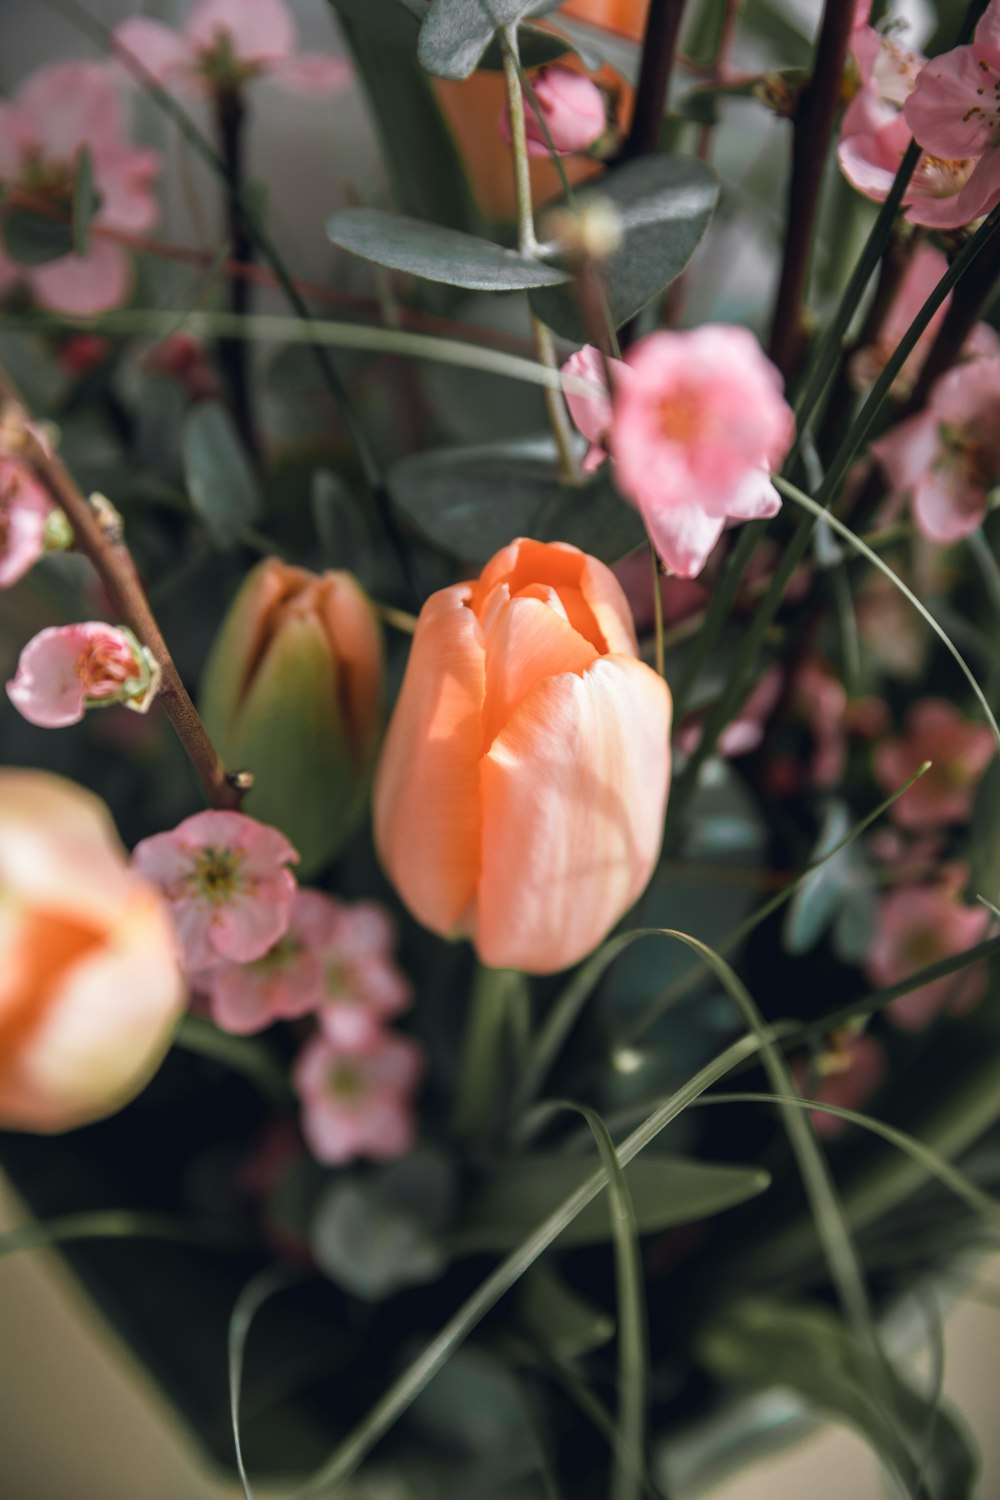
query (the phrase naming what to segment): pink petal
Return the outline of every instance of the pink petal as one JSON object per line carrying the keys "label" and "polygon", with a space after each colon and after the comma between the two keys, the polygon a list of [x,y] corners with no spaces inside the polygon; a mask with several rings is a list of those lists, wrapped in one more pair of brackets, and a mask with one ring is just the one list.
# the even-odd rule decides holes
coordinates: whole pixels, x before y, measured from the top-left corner
{"label": "pink petal", "polygon": [[[748,474],[745,478],[724,501],[724,515],[733,520],[770,519],[781,510],[781,499],[771,480],[769,471],[763,469]],[[709,514],[714,514],[713,507],[705,507]]]}
{"label": "pink petal", "polygon": [[81,651],[81,640],[71,627],[51,627],[38,633],[21,652],[16,677],[7,683],[8,696],[23,717],[39,727],[58,728],[80,722],[84,716],[85,702],[83,683],[77,669]]}
{"label": "pink petal", "polygon": [[970,223],[988,214],[1000,201],[1000,146],[995,145],[984,153],[955,202],[954,206],[956,216],[961,215],[962,224]]}
{"label": "pink petal", "polygon": [[122,134],[119,105],[110,69],[105,65],[83,62],[53,64],[37,70],[21,87],[15,97],[15,107],[37,143],[52,157],[67,162],[71,161],[80,147],[86,145],[94,152],[105,146],[115,146]]}
{"label": "pink petal", "polygon": [[[140,63],[144,71],[160,84],[175,87],[182,87],[195,62],[194,52],[187,39],[161,23],[141,17],[135,17],[126,20],[114,29],[114,39],[116,46]],[[135,73],[123,62],[120,71],[124,78],[133,85],[140,82]]]}
{"label": "pink petal", "polygon": [[97,186],[101,196],[101,204],[97,217],[99,224],[126,231],[139,232],[149,228],[157,217],[158,207],[152,184],[160,170],[160,155],[152,150],[138,150],[122,143],[104,149],[95,157],[94,166]]}
{"label": "pink petal", "polygon": [[294,878],[289,871],[282,871],[252,896],[238,895],[219,907],[212,920],[212,945],[217,956],[244,963],[262,957],[284,934],[288,926],[290,906],[295,890]]}
{"label": "pink petal", "polygon": [[83,257],[67,256],[29,270],[26,274],[33,293],[41,305],[80,316],[86,316],[110,310],[126,302],[131,292],[133,279],[132,265],[127,253],[118,245],[93,236],[87,255]]}
{"label": "pink petal", "polygon": [[709,516],[693,499],[683,504],[661,504],[641,498],[639,507],[657,553],[666,567],[683,579],[695,578],[702,571],[723,530],[725,520]]}
{"label": "pink petal", "polygon": [[936,157],[953,160],[979,156],[990,147],[993,129],[988,118],[990,110],[981,108],[982,103],[991,103],[976,92],[983,87],[985,76],[976,59],[973,46],[962,46],[928,62],[919,75],[915,89],[904,104],[903,113],[913,135],[925,151]]}
{"label": "pink petal", "polygon": [[333,55],[302,53],[278,61],[269,68],[269,75],[273,81],[290,92],[311,96],[320,96],[341,91],[354,83],[354,73],[350,62],[346,57]]}
{"label": "pink petal", "polygon": [[291,55],[295,44],[295,26],[290,12],[282,0],[228,0],[195,0],[184,27],[185,39],[199,52],[214,50],[221,34],[229,38],[237,61],[243,63],[283,60]]}
{"label": "pink petal", "polygon": [[929,469],[914,489],[912,505],[914,518],[919,531],[931,540],[943,544],[953,543],[969,535],[977,529],[984,519],[987,511],[987,493],[982,487],[968,482],[953,468]]}

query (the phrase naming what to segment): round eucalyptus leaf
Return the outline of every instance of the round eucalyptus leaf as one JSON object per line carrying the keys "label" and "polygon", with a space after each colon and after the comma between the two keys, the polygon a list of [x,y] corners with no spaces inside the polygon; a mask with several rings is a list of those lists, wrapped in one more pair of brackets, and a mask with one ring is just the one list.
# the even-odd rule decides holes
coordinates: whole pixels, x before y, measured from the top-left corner
{"label": "round eucalyptus leaf", "polygon": [[327,222],[327,235],[334,245],[382,266],[444,284],[478,290],[511,291],[561,284],[569,279],[568,272],[525,257],[485,239],[418,219],[369,208],[350,208],[332,216]]}

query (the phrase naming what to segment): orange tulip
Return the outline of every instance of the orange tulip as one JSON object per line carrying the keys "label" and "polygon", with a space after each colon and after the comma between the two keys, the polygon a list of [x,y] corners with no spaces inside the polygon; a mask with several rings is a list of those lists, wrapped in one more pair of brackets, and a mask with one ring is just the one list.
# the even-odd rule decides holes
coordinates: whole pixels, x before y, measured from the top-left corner
{"label": "orange tulip", "polygon": [[468,935],[485,965],[549,974],[577,962],[596,946],[645,888],[658,858],[669,779],[670,694],[662,679],[639,659],[629,605],[606,566],[570,545],[519,539],[494,556],[477,582],[454,585],[431,596],[421,612],[406,674],[375,778],[375,832],[380,858],[405,903],[419,920],[442,936]]}
{"label": "orange tulip", "polygon": [[66,1130],[113,1113],[138,1092],[160,1063],[187,998],[171,918],[159,892],[132,872],[104,804],[78,786],[43,772],[0,770],[0,1128],[48,1133]]}

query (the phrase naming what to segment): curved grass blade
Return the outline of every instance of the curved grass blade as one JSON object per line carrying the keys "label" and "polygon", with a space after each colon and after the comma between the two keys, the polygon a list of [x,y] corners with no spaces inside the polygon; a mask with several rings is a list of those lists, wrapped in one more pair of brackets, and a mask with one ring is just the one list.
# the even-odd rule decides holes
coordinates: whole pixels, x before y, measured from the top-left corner
{"label": "curved grass blade", "polygon": [[242,1289],[233,1308],[228,1328],[227,1349],[231,1424],[236,1462],[245,1500],[255,1500],[245,1465],[240,1432],[240,1398],[245,1349],[251,1325],[259,1308],[276,1293],[291,1284],[295,1278],[284,1272],[267,1270],[253,1277]]}
{"label": "curved grass blade", "polygon": [[118,1210],[99,1210],[56,1217],[47,1221],[19,1226],[0,1236],[0,1258],[19,1252],[86,1240],[140,1238],[198,1245],[223,1251],[245,1248],[245,1236],[217,1224],[186,1223],[173,1216],[122,1209]]}
{"label": "curved grass blade", "polygon": [[775,485],[782,493],[810,515],[825,522],[856,551],[881,572],[918,612],[946,647],[964,674],[981,707],[1000,749],[1000,728],[987,699],[975,676],[947,633],[926,607],[887,563],[847,526],[813,499],[787,481],[776,476]]}

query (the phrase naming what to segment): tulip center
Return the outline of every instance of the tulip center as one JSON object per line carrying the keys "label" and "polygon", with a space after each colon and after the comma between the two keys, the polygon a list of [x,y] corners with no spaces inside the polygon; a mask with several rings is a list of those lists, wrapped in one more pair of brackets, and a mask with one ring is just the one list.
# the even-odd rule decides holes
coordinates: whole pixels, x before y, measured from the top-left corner
{"label": "tulip center", "polygon": [[243,858],[243,851],[208,846],[198,851],[191,880],[199,895],[215,905],[223,905],[241,891],[243,881],[240,869]]}
{"label": "tulip center", "polygon": [[669,441],[688,445],[703,438],[706,426],[703,402],[696,391],[683,390],[663,398],[658,404],[656,414],[661,435]]}
{"label": "tulip center", "polygon": [[338,1059],[334,1064],[328,1076],[328,1089],[335,1098],[344,1103],[357,1103],[365,1093],[363,1073],[356,1065],[345,1059]]}

